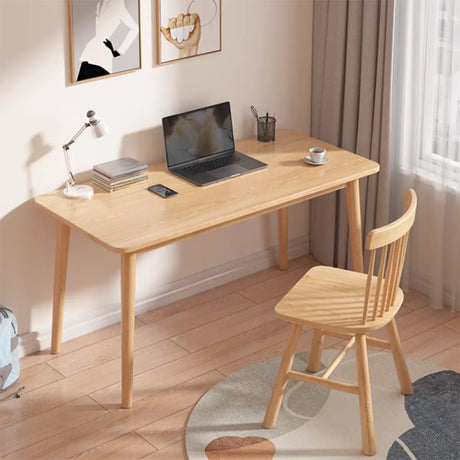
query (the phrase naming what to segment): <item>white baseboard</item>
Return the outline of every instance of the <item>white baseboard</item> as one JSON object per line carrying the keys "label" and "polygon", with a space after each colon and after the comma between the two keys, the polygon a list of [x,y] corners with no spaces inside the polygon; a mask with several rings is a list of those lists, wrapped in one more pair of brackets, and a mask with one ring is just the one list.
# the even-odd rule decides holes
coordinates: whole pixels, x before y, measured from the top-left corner
{"label": "white baseboard", "polygon": [[[250,256],[246,256],[162,286],[143,299],[136,299],[136,315],[168,304],[241,278],[270,267],[276,264],[278,251],[277,247],[271,247]],[[93,309],[93,316],[78,323],[73,322],[67,326],[64,322],[62,340],[66,341],[114,324],[120,321],[120,304],[112,304]],[[21,335],[19,343],[20,356],[24,356],[50,347],[51,343],[50,327],[47,331],[33,331]],[[305,236],[289,241],[288,249],[288,258],[292,259],[309,253],[310,246],[309,237]]]}

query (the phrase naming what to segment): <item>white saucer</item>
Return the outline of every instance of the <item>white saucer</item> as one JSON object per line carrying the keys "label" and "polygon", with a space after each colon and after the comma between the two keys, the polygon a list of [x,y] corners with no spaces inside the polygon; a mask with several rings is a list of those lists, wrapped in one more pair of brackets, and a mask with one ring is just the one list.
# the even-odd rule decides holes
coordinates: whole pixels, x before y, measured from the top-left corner
{"label": "white saucer", "polygon": [[315,166],[327,164],[329,162],[329,158],[325,157],[323,158],[321,162],[313,162],[310,155],[307,155],[304,159],[305,162],[311,165],[313,165]]}

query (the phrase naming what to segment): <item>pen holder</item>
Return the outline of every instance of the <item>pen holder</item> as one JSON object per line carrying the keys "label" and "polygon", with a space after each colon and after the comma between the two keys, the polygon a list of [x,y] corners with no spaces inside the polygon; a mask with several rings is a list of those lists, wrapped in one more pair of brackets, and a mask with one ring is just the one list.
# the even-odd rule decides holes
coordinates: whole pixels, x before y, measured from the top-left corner
{"label": "pen holder", "polygon": [[261,142],[273,142],[275,139],[275,131],[276,119],[273,117],[263,117],[258,117],[257,134],[257,140]]}

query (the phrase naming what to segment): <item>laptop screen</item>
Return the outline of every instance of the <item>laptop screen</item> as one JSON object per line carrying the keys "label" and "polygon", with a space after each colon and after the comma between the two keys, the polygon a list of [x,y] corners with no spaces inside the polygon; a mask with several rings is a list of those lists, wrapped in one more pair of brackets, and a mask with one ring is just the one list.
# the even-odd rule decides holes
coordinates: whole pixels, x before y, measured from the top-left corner
{"label": "laptop screen", "polygon": [[205,159],[212,155],[234,151],[234,143],[230,107],[229,101],[218,104],[163,118],[163,129],[168,167],[178,166],[196,160]]}

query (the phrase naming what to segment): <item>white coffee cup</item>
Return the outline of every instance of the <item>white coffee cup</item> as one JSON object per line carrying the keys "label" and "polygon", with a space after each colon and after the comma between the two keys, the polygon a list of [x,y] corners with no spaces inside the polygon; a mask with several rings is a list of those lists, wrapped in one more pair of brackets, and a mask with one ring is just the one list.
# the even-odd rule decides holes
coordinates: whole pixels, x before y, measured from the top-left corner
{"label": "white coffee cup", "polygon": [[315,147],[310,149],[309,149],[311,161],[315,163],[321,163],[323,160],[325,156],[326,150],[322,148]]}

